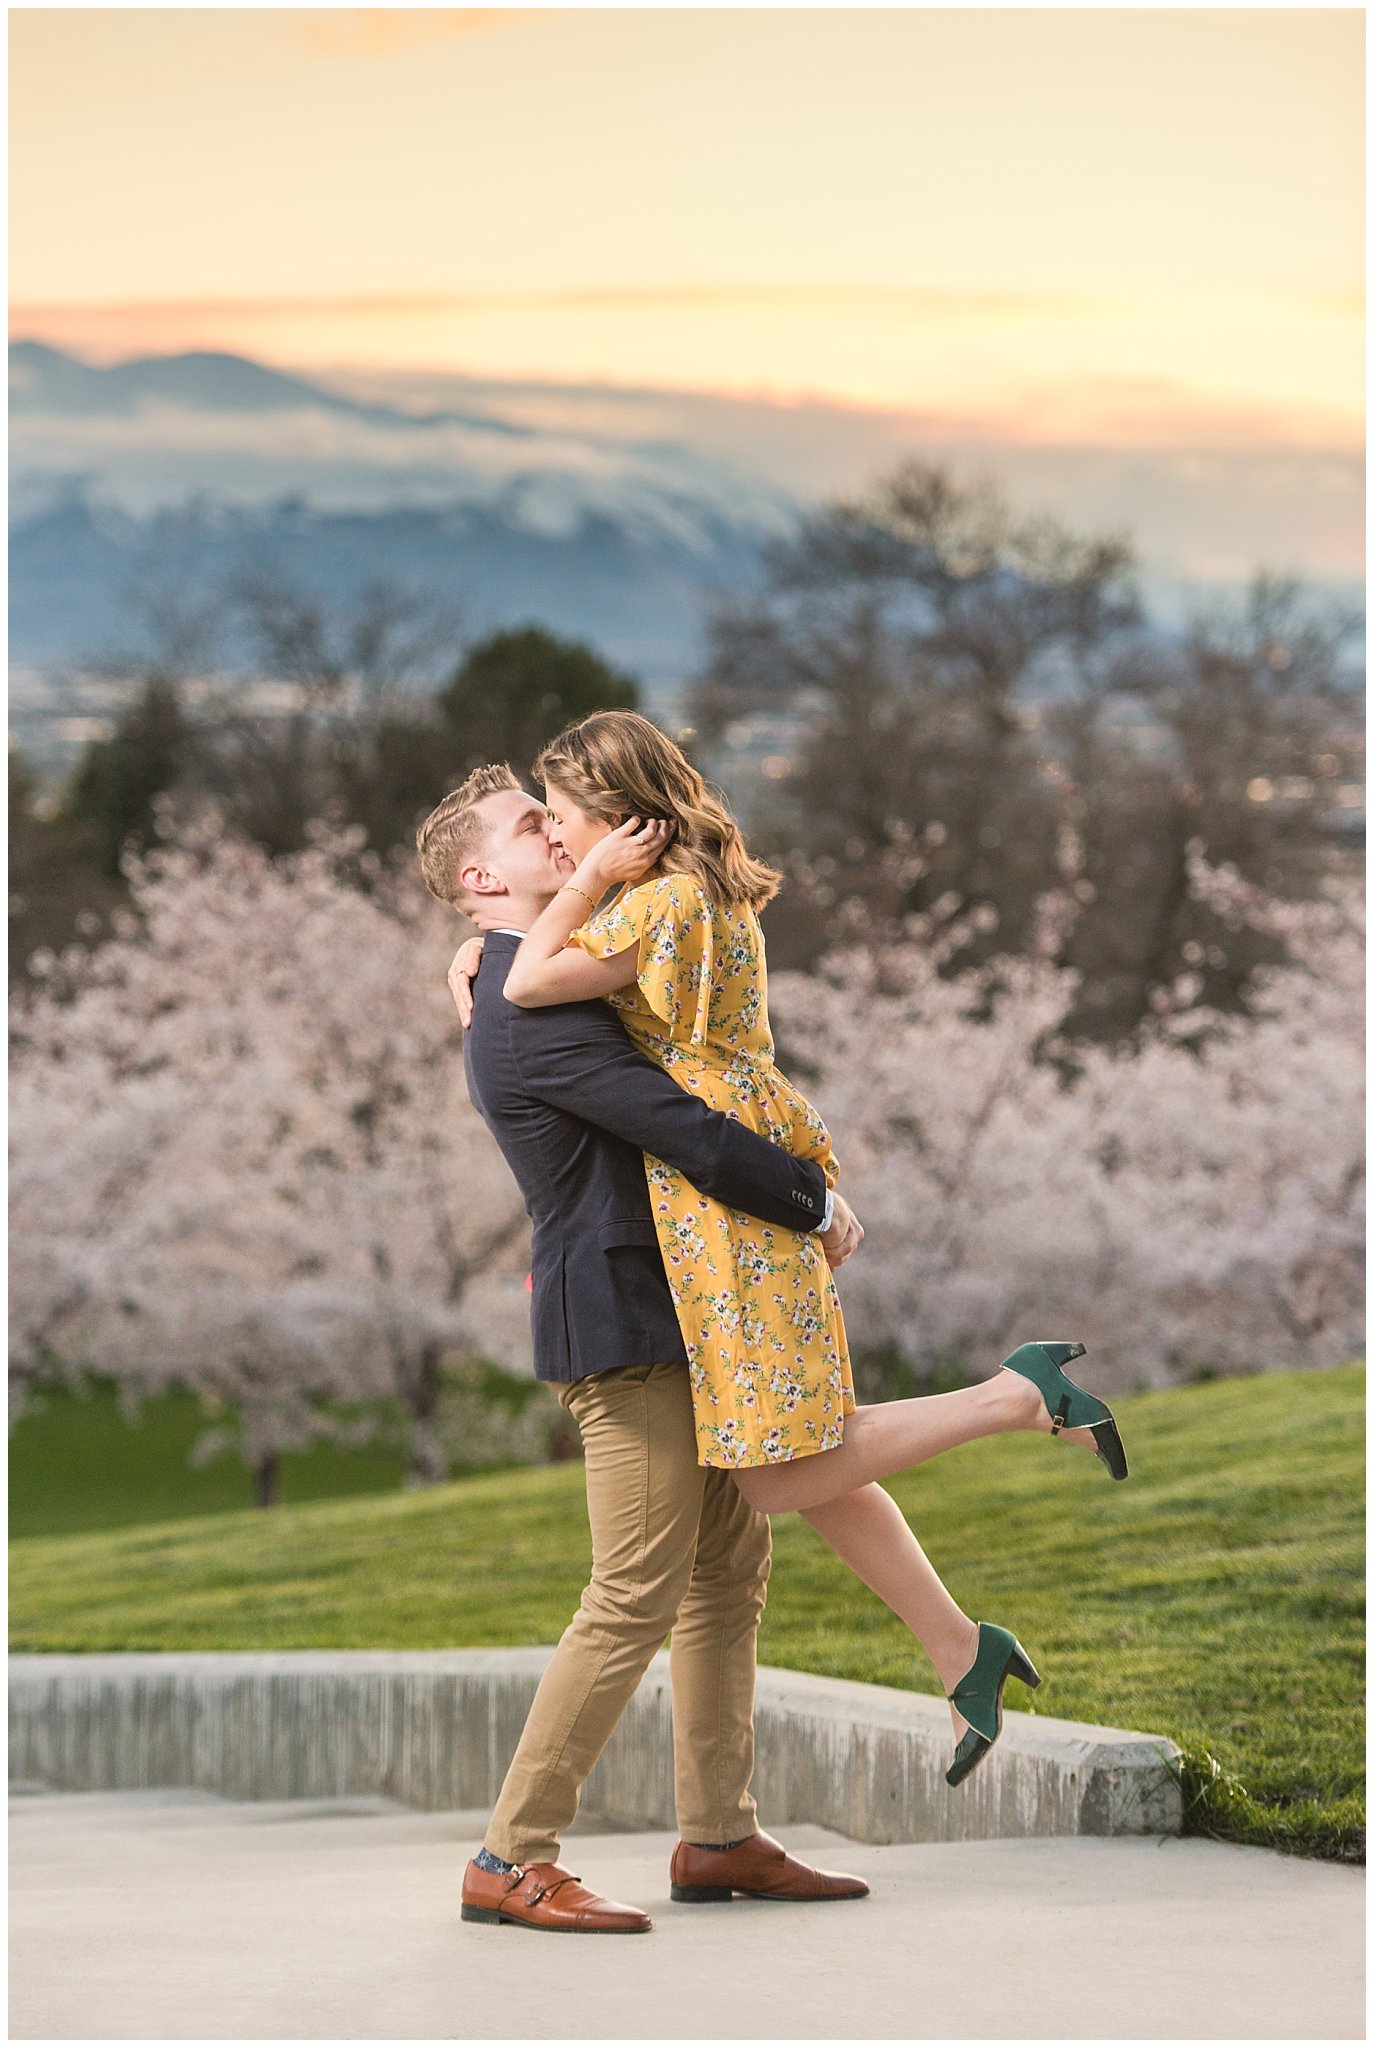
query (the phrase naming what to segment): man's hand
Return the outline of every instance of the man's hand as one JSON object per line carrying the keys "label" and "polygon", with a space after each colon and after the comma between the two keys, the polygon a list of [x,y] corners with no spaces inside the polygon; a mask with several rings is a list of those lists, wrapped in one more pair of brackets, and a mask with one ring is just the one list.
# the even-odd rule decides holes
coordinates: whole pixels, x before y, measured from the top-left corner
{"label": "man's hand", "polygon": [[830,1228],[819,1236],[829,1266],[833,1270],[845,1262],[853,1253],[864,1238],[864,1230],[843,1196],[836,1190]]}
{"label": "man's hand", "polygon": [[448,971],[447,982],[455,1001],[462,1026],[465,1030],[470,1026],[474,1008],[471,984],[480,966],[484,941],[480,935],[466,940],[455,955]]}

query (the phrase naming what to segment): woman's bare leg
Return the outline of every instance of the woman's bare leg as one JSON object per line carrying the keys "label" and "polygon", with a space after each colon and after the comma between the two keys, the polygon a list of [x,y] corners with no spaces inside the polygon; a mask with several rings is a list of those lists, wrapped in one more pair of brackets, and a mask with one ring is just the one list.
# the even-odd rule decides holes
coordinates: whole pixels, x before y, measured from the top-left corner
{"label": "woman's bare leg", "polygon": [[[928,1655],[947,1694],[974,1663],[978,1645],[978,1624],[965,1615],[943,1584],[893,1498],[877,1483],[868,1483],[802,1513],[848,1567],[908,1626]],[[956,1744],[968,1724],[950,1703]]]}
{"label": "woman's bare leg", "polygon": [[[736,1469],[736,1481],[752,1506],[765,1513],[808,1511],[916,1465],[956,1445],[993,1434],[1029,1430],[1049,1433],[1052,1421],[1039,1387],[1019,1373],[999,1369],[986,1382],[941,1394],[858,1407],[844,1419],[844,1442],[837,1448],[776,1464]],[[1089,1427],[1061,1431],[1064,1440],[1097,1448]]]}

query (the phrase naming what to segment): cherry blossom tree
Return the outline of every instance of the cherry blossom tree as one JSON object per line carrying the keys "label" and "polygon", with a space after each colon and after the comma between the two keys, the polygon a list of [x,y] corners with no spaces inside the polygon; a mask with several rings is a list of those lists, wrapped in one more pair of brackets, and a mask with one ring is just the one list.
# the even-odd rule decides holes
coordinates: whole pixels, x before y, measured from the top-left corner
{"label": "cherry blossom tree", "polygon": [[475,1283],[503,1267],[523,1274],[527,1224],[509,1173],[464,1091],[459,1027],[443,977],[459,929],[410,872],[385,870],[355,833],[319,830],[307,851],[276,863],[208,818],[130,867],[134,909],[119,936],[93,954],[46,961],[38,994],[19,1001],[12,1058],[13,1366],[21,1388],[44,1355],[89,1358],[136,1395],[180,1381],[235,1408],[261,1500],[273,1497],[279,1452],[323,1436],[355,1442],[373,1427],[376,1402],[397,1399],[412,1418],[412,1477],[444,1476],[435,1416],[443,1354],[459,1346],[482,1347]]}
{"label": "cherry blossom tree", "polygon": [[[110,943],[41,960],[12,1012],[12,1385],[20,1402],[40,1367],[88,1362],[113,1375],[130,1400],[181,1382],[233,1409],[260,1500],[272,1499],[281,1451],[320,1437],[360,1441],[388,1401],[408,1412],[416,1482],[442,1477],[441,1361],[458,1348],[499,1358],[526,1343],[526,1221],[506,1166],[464,1092],[459,1029],[443,976],[459,928],[408,867],[384,866],[354,832],[319,829],[305,852],[275,861],[203,819],[130,867],[133,908]],[[1154,992],[1149,1020],[1131,1045],[1086,1048],[1064,1035],[1077,977],[1059,963],[1078,908],[1074,846],[1064,846],[1061,888],[1041,897],[1025,953],[959,964],[994,912],[943,900],[909,923],[903,944],[834,953],[815,974],[775,974],[770,1003],[784,1061],[827,1117],[867,1241],[839,1278],[855,1345],[894,1347],[915,1369],[980,1374],[1027,1336],[1081,1338],[1102,1387],[1163,1383],[1192,1373],[1334,1361],[1360,1346],[1363,916],[1357,890],[1336,882],[1314,903],[1279,903],[1192,850],[1188,885],[1224,924],[1276,938],[1285,962],[1255,974],[1245,1015],[1207,1010],[1193,974]]]}
{"label": "cherry blossom tree", "polygon": [[1282,939],[1288,961],[1254,975],[1247,1016],[1223,1015],[1198,1006],[1199,980],[1189,974],[1154,995],[1151,1018],[1132,1046],[1072,1046],[1059,1034],[1076,996],[1076,975],[1055,963],[1076,902],[1070,889],[1042,898],[1036,939],[1026,955],[953,972],[975,923],[946,902],[910,923],[908,943],[879,953],[857,948],[830,958],[816,976],[774,976],[770,1001],[781,1044],[833,1131],[845,1188],[869,1235],[840,1278],[847,1319],[859,1345],[892,1347],[922,1374],[947,1365],[980,1376],[1026,1337],[1073,1337],[1090,1346],[1096,1384],[1160,1384],[1189,1374],[1333,1362],[1361,1347],[1363,906],[1356,887],[1333,883],[1318,902],[1279,904],[1193,847],[1189,886],[1236,929],[1246,924]]}

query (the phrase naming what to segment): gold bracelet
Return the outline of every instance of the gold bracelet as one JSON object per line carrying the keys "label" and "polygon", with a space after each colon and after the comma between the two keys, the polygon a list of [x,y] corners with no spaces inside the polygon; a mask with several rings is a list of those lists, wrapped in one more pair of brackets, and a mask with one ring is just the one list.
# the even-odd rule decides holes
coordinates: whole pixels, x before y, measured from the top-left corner
{"label": "gold bracelet", "polygon": [[587,892],[577,885],[569,884],[563,884],[560,891],[570,891],[584,897],[594,912],[596,908],[596,900]]}

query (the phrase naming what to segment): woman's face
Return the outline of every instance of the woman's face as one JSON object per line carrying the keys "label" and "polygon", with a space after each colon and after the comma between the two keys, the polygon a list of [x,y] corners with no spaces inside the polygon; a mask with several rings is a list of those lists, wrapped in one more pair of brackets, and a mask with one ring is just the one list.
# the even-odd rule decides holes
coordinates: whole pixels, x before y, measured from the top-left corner
{"label": "woman's face", "polygon": [[545,803],[550,816],[550,843],[562,848],[575,864],[580,863],[595,845],[613,829],[608,823],[590,816],[579,807],[569,794],[551,781],[545,784]]}

